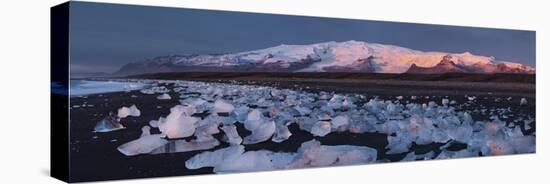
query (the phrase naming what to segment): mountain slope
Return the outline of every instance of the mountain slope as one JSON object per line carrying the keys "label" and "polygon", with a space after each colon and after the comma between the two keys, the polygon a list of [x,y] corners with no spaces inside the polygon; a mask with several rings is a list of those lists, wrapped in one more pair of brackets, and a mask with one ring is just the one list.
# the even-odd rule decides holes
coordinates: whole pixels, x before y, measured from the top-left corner
{"label": "mountain slope", "polygon": [[464,73],[473,72],[475,71],[471,71],[469,68],[462,66],[456,65],[452,60],[452,56],[448,55],[447,55],[443,57],[443,58],[439,63],[434,66],[430,67],[420,67],[415,64],[410,65],[412,66],[404,73],[409,73],[428,74],[449,73]]}
{"label": "mountain slope", "polygon": [[[207,55],[179,55],[158,57],[141,62],[126,64],[115,74],[120,75],[167,72],[204,71],[252,71],[261,72],[265,71],[276,72],[357,72],[380,73],[404,73],[412,69],[424,71],[428,68],[436,67],[428,73],[455,72],[496,73],[534,73],[534,68],[521,64],[509,62],[496,61],[494,57],[480,56],[467,53],[424,52],[396,46],[355,41],[348,41],[344,42],[328,42],[306,45],[282,45],[259,50],[249,51],[229,54]],[[445,67],[451,67],[450,71]]]}

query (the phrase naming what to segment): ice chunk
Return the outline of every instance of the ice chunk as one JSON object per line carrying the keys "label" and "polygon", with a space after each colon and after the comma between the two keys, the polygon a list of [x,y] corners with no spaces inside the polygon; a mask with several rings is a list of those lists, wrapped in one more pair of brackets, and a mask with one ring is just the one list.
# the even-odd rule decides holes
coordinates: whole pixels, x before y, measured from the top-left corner
{"label": "ice chunk", "polygon": [[488,141],[487,139],[485,146],[482,150],[483,155],[505,155],[514,153],[513,147],[507,141],[500,139],[489,139]]}
{"label": "ice chunk", "polygon": [[343,165],[362,164],[375,162],[377,158],[377,151],[373,148],[358,146],[343,145],[333,146],[323,146],[319,142],[315,140],[311,140],[302,144],[298,151],[298,153],[292,162],[288,164],[285,168],[295,168],[318,167],[322,166]]}
{"label": "ice chunk", "polygon": [[461,126],[454,128],[447,129],[447,132],[450,138],[456,141],[464,143],[468,143],[470,140],[472,136],[473,132],[473,128],[469,125],[465,125]]}
{"label": "ice chunk", "polygon": [[[422,145],[434,142],[439,143],[459,142],[467,145],[466,151],[450,152],[443,147],[441,157],[476,156],[481,153],[491,155],[500,153],[525,153],[534,152],[534,141],[533,122],[522,123],[531,113],[516,113],[510,108],[477,103],[472,103],[479,99],[485,100],[489,97],[464,96],[465,103],[452,105],[457,102],[446,96],[409,96],[403,96],[384,101],[375,96],[369,99],[361,95],[322,92],[316,93],[286,89],[277,89],[267,86],[255,86],[232,83],[225,84],[183,81],[177,81],[174,87],[182,89],[174,90],[182,96],[180,101],[185,109],[180,114],[181,118],[160,118],[149,123],[152,127],[158,126],[162,133],[168,135],[166,126],[171,119],[186,119],[200,111],[202,119],[193,124],[183,126],[181,122],[172,126],[186,127],[185,131],[191,132],[197,139],[169,140],[169,144],[157,149],[163,152],[171,152],[175,150],[190,150],[187,148],[206,148],[206,141],[215,141],[213,133],[218,132],[218,125],[223,130],[224,140],[232,145],[265,141],[282,142],[291,136],[288,125],[294,122],[303,130],[315,136],[325,136],[334,131],[347,131],[355,133],[373,132],[388,134],[387,154],[409,154],[408,159],[430,159],[434,156],[433,152],[417,155],[411,148],[412,144]],[[249,153],[241,153],[237,159],[246,158],[251,159],[250,163],[244,159],[241,164],[233,163],[221,168],[222,164],[214,166],[216,172],[232,172],[238,170],[246,170],[253,166],[264,168],[285,168],[291,155],[299,155],[295,153],[275,153],[267,151],[256,151]],[[338,160],[333,163],[318,162],[331,165],[338,163],[355,163],[361,152],[336,153]],[[235,127],[234,122],[242,123],[252,134],[246,138],[241,138]],[[159,95],[161,91],[169,91],[164,87],[156,87],[152,92]],[[166,81],[152,81],[154,86],[161,86]],[[216,112],[229,111],[229,116],[219,116]],[[204,112],[210,112],[210,115],[202,118]],[[82,107],[90,106],[85,104],[73,104]],[[362,104],[362,108],[355,108],[356,104]],[[286,158],[276,162],[278,156]],[[499,118],[510,122],[499,121]],[[531,135],[523,135],[523,131]],[[269,163],[265,159],[273,159]],[[520,103],[520,96],[516,102]],[[475,115],[476,121],[471,117]]]}
{"label": "ice chunk", "polygon": [[270,156],[273,167],[279,169],[283,169],[289,164],[292,162],[296,155],[296,153],[274,152]]}
{"label": "ice chunk", "polygon": [[257,126],[252,130],[252,134],[244,138],[243,144],[253,144],[265,141],[269,139],[275,132],[276,127],[274,121],[263,121]]}
{"label": "ice chunk", "polygon": [[240,145],[234,145],[229,147],[210,152],[203,152],[193,157],[185,162],[185,166],[189,169],[196,169],[204,167],[214,167],[213,171],[216,173],[240,172],[253,171],[265,171],[283,168],[290,163],[295,156],[295,154],[289,153],[276,153],[265,150],[244,152],[244,146]]}
{"label": "ice chunk", "polygon": [[148,89],[144,89],[140,90],[141,93],[146,94],[164,93],[166,93],[170,92],[170,90],[163,86],[155,86],[153,87]]}
{"label": "ice chunk", "polygon": [[416,159],[416,158],[414,150],[413,152],[408,153],[404,158],[399,161],[402,162],[415,161]]}
{"label": "ice chunk", "polygon": [[161,117],[159,120],[153,120],[149,121],[148,125],[149,123],[149,127],[150,126],[154,128],[158,128],[159,122],[161,121],[165,121],[161,119],[165,119]]}
{"label": "ice chunk", "polygon": [[108,132],[126,128],[121,124],[120,125],[118,118],[113,116],[111,112],[110,114],[103,119],[97,123],[94,129],[95,132]]}
{"label": "ice chunk", "polygon": [[292,116],[289,112],[283,111],[278,110],[277,108],[273,108],[271,112],[271,115],[272,119],[279,123],[287,123],[293,121],[294,121],[294,116]]}
{"label": "ice chunk", "polygon": [[236,120],[240,122],[242,122],[246,121],[248,115],[249,107],[245,106],[241,106],[234,109],[233,113],[234,115]]}
{"label": "ice chunk", "polygon": [[263,117],[260,110],[256,109],[254,109],[248,113],[246,121],[243,123],[246,129],[252,131],[256,129],[262,122],[262,117]]}
{"label": "ice chunk", "polygon": [[163,94],[156,97],[157,99],[162,100],[170,100],[171,98],[171,96],[166,93],[163,93]]}
{"label": "ice chunk", "polygon": [[225,161],[220,164],[215,166],[213,171],[216,173],[240,172],[255,171],[263,171],[274,170],[275,168],[272,162],[272,156],[273,152],[264,150],[258,151],[248,151],[237,157],[233,160],[229,161],[229,160]]}
{"label": "ice chunk", "polygon": [[214,104],[214,112],[217,113],[230,113],[235,109],[233,105],[223,100],[216,100]]}
{"label": "ice chunk", "polygon": [[159,122],[159,130],[165,134],[169,138],[182,138],[190,136],[195,132],[196,124],[198,119],[190,116],[189,111],[193,111],[181,105],[176,105],[170,109],[170,114],[161,122]]}
{"label": "ice chunk", "polygon": [[199,140],[207,139],[211,139],[214,137],[211,135],[219,133],[219,128],[218,130],[219,125],[218,123],[214,123],[201,121],[199,122],[200,126],[197,126],[197,127],[194,134],[198,141]]}
{"label": "ice chunk", "polygon": [[527,103],[527,99],[525,98],[521,98],[520,105],[526,105]]}
{"label": "ice chunk", "polygon": [[498,121],[493,121],[495,122],[487,122],[483,125],[485,125],[485,130],[490,133],[493,134],[495,134],[500,131],[503,125]]}
{"label": "ice chunk", "polygon": [[248,113],[247,120],[260,120],[262,116],[261,113],[261,111],[257,109],[254,109]]}
{"label": "ice chunk", "polygon": [[213,148],[219,145],[219,141],[213,138],[209,138],[211,139],[195,140],[187,141],[182,139],[178,140],[174,140],[167,143],[162,146],[155,149],[155,150],[151,151],[151,154],[173,153],[184,152],[194,151],[201,150],[205,150]]}
{"label": "ice chunk", "polygon": [[151,127],[147,126],[143,126],[145,127],[142,127],[142,133],[140,137],[148,136],[151,135],[150,130]]}
{"label": "ice chunk", "polygon": [[322,146],[318,141],[312,140],[302,144],[297,153],[276,153],[264,150],[244,152],[244,146],[240,145],[235,145],[217,150],[212,152],[204,152],[194,156],[185,162],[185,166],[189,169],[196,169],[204,167],[214,167],[214,173],[238,172],[247,171],[261,171],[288,168],[296,168],[313,167],[337,165],[341,165],[362,164],[375,162],[377,158],[377,150],[367,147],[343,145],[337,146]]}
{"label": "ice chunk", "polygon": [[284,141],[288,139],[292,134],[289,130],[287,126],[285,125],[276,125],[276,130],[275,134],[272,138],[272,141],[275,142],[279,143]]}
{"label": "ice chunk", "polygon": [[385,153],[388,154],[397,154],[401,153],[408,152],[410,147],[412,144],[414,137],[412,134],[406,134],[406,133],[399,136],[387,136],[388,144],[385,149],[390,149]]}
{"label": "ice chunk", "polygon": [[445,106],[449,104],[449,99],[444,99],[446,98],[442,99],[442,105],[446,105]]}
{"label": "ice chunk", "polygon": [[294,109],[298,111],[302,116],[307,115],[311,113],[311,109],[307,108],[308,107],[299,106],[295,106]]}
{"label": "ice chunk", "polygon": [[303,130],[310,132],[313,126],[317,121],[316,119],[309,117],[298,117],[295,122],[299,125],[300,129]]}
{"label": "ice chunk", "polygon": [[352,100],[350,100],[350,99],[346,97],[342,103],[342,109],[347,109],[354,108],[356,107]]}
{"label": "ice chunk", "polygon": [[462,149],[464,150],[456,151],[452,151],[444,150],[434,159],[441,159],[458,158],[462,158],[478,156],[478,153],[475,151],[467,149]]}
{"label": "ice chunk", "polygon": [[136,155],[149,153],[158,148],[169,142],[161,137],[163,137],[163,135],[159,134],[152,134],[154,135],[149,135],[143,136],[135,140],[129,142],[122,145],[117,148],[121,153],[127,156],[132,156]]}
{"label": "ice chunk", "polygon": [[311,131],[310,133],[314,134],[313,135],[322,137],[330,133],[331,131],[331,122],[329,121],[317,121],[319,122],[315,123],[311,129]]}
{"label": "ice chunk", "polygon": [[508,140],[508,141],[513,148],[514,149],[514,153],[518,154],[519,153],[535,153],[536,149],[536,140],[535,136],[521,136],[519,137],[513,137]]}
{"label": "ice chunk", "polygon": [[338,116],[333,119],[332,118],[331,124],[333,128],[338,128],[342,126],[347,126],[349,123],[349,117],[346,115],[340,115]]}
{"label": "ice chunk", "polygon": [[343,104],[343,96],[337,94],[335,95],[331,98],[327,104],[327,106],[333,109],[338,109],[342,108]]}
{"label": "ice chunk", "polygon": [[141,114],[140,110],[134,105],[133,105],[129,107],[124,107],[124,106],[118,109],[118,117],[121,118],[125,118],[129,116],[139,117]]}
{"label": "ice chunk", "polygon": [[204,167],[214,167],[223,164],[223,162],[230,162],[237,159],[244,151],[244,146],[240,145],[234,145],[229,147],[216,150],[217,151],[209,152],[211,151],[201,153],[194,156],[190,159],[185,162],[186,168],[191,169],[198,169]]}
{"label": "ice chunk", "polygon": [[397,108],[395,104],[392,103],[388,103],[386,107],[386,111],[390,114],[396,113],[397,112]]}
{"label": "ice chunk", "polygon": [[206,104],[209,102],[201,98],[187,98],[185,99],[180,101],[182,104],[190,106],[200,106],[204,104]]}
{"label": "ice chunk", "polygon": [[506,130],[504,132],[507,137],[520,137],[524,136],[523,132],[522,132],[520,127],[518,126],[514,126],[516,127],[512,129],[510,128],[506,128]]}
{"label": "ice chunk", "polygon": [[225,140],[232,145],[237,145],[241,144],[242,140],[238,133],[235,125],[225,125],[221,127],[222,130],[225,134]]}
{"label": "ice chunk", "polygon": [[449,135],[444,131],[440,129],[434,129],[432,133],[432,140],[437,143],[445,143],[449,141],[450,139]]}

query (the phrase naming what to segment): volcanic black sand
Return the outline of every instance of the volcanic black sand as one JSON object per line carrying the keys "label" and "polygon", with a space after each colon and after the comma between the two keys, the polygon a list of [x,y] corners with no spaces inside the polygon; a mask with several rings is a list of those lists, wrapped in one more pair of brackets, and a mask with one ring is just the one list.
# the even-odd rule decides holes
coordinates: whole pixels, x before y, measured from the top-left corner
{"label": "volcanic black sand", "polygon": [[[70,177],[75,181],[103,180],[171,176],[191,175],[212,173],[212,168],[205,168],[194,170],[188,170],[185,166],[185,161],[200,152],[213,150],[229,146],[225,142],[210,150],[195,151],[183,153],[173,153],[154,155],[124,156],[116,149],[120,145],[138,138],[141,133],[141,127],[148,125],[149,120],[156,120],[169,114],[169,109],[179,103],[178,98],[179,94],[173,92],[169,93],[173,98],[169,100],[160,100],[156,99],[157,94],[143,94],[138,91],[101,94],[70,98],[70,162],[71,170]],[[535,118],[535,101],[534,82],[506,82],[501,84],[516,86],[525,85],[521,90],[507,90],[495,89],[471,90],[472,86],[461,89],[450,89],[436,88],[441,91],[432,92],[428,89],[420,89],[409,85],[387,88],[383,86],[366,86],[350,83],[342,78],[338,80],[347,82],[325,82],[313,81],[309,82],[299,81],[247,80],[231,81],[226,78],[218,79],[209,78],[199,80],[266,85],[284,88],[300,89],[313,92],[324,91],[333,91],[345,93],[358,93],[363,94],[370,98],[377,98],[396,101],[403,94],[402,102],[426,103],[432,101],[441,104],[441,99],[445,98],[456,101],[455,107],[457,111],[469,111],[475,120],[487,121],[491,115],[498,113],[492,110],[500,108],[509,108],[513,114],[501,120],[510,121],[520,116]],[[245,150],[259,150],[263,149],[275,151],[296,152],[302,143],[316,138],[324,145],[353,145],[368,146],[378,150],[378,161],[383,162],[400,161],[407,153],[386,156],[387,135],[376,133],[357,134],[346,132],[334,132],[322,137],[315,137],[310,133],[300,130],[296,124],[292,124],[289,128],[293,135],[289,139],[281,143],[276,143],[269,141],[245,146]],[[141,117],[125,117],[121,122],[127,129],[104,133],[97,133],[93,132],[95,124],[111,112],[116,113],[117,109],[123,106],[130,106],[134,104],[141,110]],[[444,144],[430,144],[428,145],[413,145],[412,150],[419,154],[435,151],[435,158],[441,151],[438,147]],[[457,143],[446,149],[454,151],[464,149],[465,145]],[[244,137],[250,133],[237,123],[240,136]],[[527,135],[536,131],[535,122],[530,124],[533,128],[527,131],[522,129]],[[476,95],[475,104],[468,100],[464,95]],[[527,98],[528,104],[520,106],[520,98]],[[477,82],[474,87],[496,82]],[[487,109],[487,113],[481,113],[475,109]],[[408,95],[419,95],[416,99],[412,99]],[[220,139],[223,132],[215,136]],[[152,133],[158,133],[155,128]]]}
{"label": "volcanic black sand", "polygon": [[473,74],[455,73],[433,74],[406,74],[359,73],[309,72],[290,73],[280,72],[204,72],[179,72],[177,73],[165,73],[145,74],[127,77],[131,78],[159,79],[176,80],[191,80],[213,82],[235,82],[249,84],[256,84],[274,86],[297,89],[312,90],[316,91],[321,90],[340,92],[363,93],[387,95],[461,95],[465,94],[474,95],[499,95],[535,97],[535,92],[536,74],[508,74],[504,73],[490,74]]}

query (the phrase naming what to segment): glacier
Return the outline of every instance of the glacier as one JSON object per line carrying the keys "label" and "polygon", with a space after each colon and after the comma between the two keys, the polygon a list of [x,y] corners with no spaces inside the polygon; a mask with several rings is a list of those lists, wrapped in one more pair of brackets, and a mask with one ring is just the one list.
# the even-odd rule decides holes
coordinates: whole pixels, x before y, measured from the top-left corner
{"label": "glacier", "polygon": [[[446,58],[452,63],[462,68],[466,68],[468,72],[481,73],[535,73],[534,67],[515,62],[498,60],[494,57],[475,55],[469,52],[457,53],[430,51],[426,52],[392,45],[373,43],[361,41],[350,40],[339,42],[332,41],[305,45],[281,45],[263,49],[234,53],[218,55],[168,56],[155,58],[136,64],[124,66],[116,73],[120,75],[126,75],[153,72],[157,70],[152,66],[160,66],[159,71],[166,72],[166,66],[187,66],[186,71],[193,71],[192,67],[200,67],[201,71],[220,71],[215,69],[224,67],[228,70],[243,71],[274,71],[297,72],[329,72],[333,71],[381,73],[403,73],[414,67],[428,68],[436,66]],[[183,72],[176,69],[169,72]],[[171,59],[163,59],[167,57]]]}

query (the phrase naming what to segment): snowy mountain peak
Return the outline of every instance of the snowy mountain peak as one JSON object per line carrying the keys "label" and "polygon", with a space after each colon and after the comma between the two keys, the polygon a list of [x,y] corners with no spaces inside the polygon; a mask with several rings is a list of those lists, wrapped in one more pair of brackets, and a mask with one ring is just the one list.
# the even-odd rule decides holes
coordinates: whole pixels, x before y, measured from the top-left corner
{"label": "snowy mountain peak", "polygon": [[534,68],[518,63],[498,61],[493,57],[474,55],[470,52],[458,53],[434,52],[425,52],[397,46],[350,40],[342,42],[331,41],[306,45],[292,45],[282,44],[278,46],[263,49],[229,54],[211,55],[178,55],[154,58],[143,62],[128,64],[120,69],[119,74],[131,74],[165,72],[170,71],[174,72],[185,71],[260,71],[303,72],[325,72],[336,71],[390,73],[401,73],[406,72],[412,67],[430,68],[442,63],[453,64],[463,69],[467,72],[488,73],[504,72],[525,73],[534,73]]}

